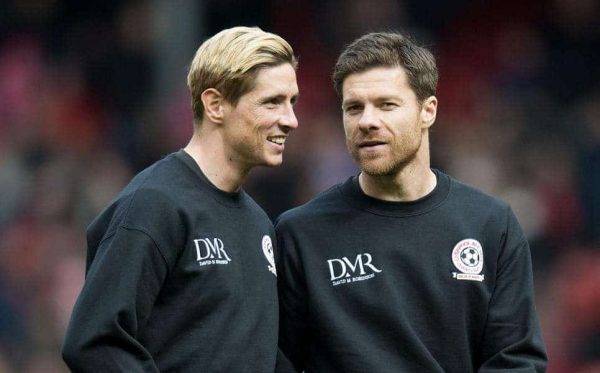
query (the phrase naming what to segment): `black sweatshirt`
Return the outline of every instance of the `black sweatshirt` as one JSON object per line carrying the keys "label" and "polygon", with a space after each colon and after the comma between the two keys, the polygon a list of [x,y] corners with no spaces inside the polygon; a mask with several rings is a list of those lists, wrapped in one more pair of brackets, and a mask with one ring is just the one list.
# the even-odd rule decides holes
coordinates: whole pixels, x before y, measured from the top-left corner
{"label": "black sweatshirt", "polygon": [[307,204],[284,213],[277,221],[280,318],[280,347],[297,368],[309,372],[488,372],[512,369],[516,372],[545,371],[546,356],[534,305],[531,262],[528,244],[509,206],[455,180],[436,170],[437,187],[428,195],[414,202],[386,202],[369,197],[362,192],[356,176],[330,189]]}
{"label": "black sweatshirt", "polygon": [[63,346],[63,357],[72,371],[107,372],[149,372],[269,372],[275,369],[278,315],[276,278],[272,253],[273,227],[266,214],[245,192],[225,193],[211,184],[191,157],[182,150],[164,158],[140,173],[88,227],[88,252],[85,284],[75,306]]}

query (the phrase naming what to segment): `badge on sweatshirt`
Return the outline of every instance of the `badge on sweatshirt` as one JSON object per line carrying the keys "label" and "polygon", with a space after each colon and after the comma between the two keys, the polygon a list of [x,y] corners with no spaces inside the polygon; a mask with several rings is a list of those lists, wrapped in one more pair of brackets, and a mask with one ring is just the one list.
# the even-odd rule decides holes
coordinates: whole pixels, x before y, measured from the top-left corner
{"label": "badge on sweatshirt", "polygon": [[270,271],[276,276],[277,276],[274,257],[272,241],[270,237],[271,236],[265,235],[262,239],[262,249],[265,256],[268,262],[269,262],[268,269]]}
{"label": "badge on sweatshirt", "polygon": [[452,253],[452,259],[454,266],[461,272],[452,272],[453,278],[458,280],[483,281],[484,279],[484,275],[480,274],[483,268],[483,253],[481,244],[476,239],[463,239],[454,246]]}

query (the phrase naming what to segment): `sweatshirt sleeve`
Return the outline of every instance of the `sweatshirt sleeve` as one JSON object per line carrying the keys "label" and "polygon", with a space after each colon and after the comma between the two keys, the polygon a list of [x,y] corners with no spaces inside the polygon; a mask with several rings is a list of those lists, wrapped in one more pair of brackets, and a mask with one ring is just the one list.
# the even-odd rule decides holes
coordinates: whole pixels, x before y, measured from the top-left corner
{"label": "sweatshirt sleeve", "polygon": [[121,226],[101,243],[93,261],[88,269],[84,286],[75,306],[67,331],[62,351],[64,360],[73,372],[107,372],[112,371],[145,372],[159,372],[151,355],[137,339],[139,330],[143,327],[151,312],[153,305],[168,271],[167,263],[153,239],[144,231]]}
{"label": "sweatshirt sleeve", "polygon": [[[279,346],[282,352],[298,371],[304,370],[307,353],[308,342],[307,338],[308,328],[307,293],[302,266],[295,244],[295,240],[285,224],[276,223],[277,245],[276,253],[278,273],[279,316]],[[277,370],[283,372],[288,370]]]}
{"label": "sweatshirt sleeve", "polygon": [[478,372],[497,372],[509,370],[523,372],[544,372],[547,364],[547,358],[535,307],[531,258],[529,246],[513,213],[509,207],[503,247],[498,260],[495,288],[488,309],[488,315],[482,343],[482,363]]}

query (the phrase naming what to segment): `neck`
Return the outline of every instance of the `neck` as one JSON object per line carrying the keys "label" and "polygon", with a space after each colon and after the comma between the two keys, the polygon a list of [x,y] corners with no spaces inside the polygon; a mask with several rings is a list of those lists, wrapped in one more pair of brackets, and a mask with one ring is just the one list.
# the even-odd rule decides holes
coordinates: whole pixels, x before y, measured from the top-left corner
{"label": "neck", "polygon": [[369,175],[363,172],[359,176],[359,184],[364,193],[371,197],[386,201],[400,202],[403,201],[413,201],[423,197],[430,193],[435,188],[437,181],[435,174],[431,171],[430,166],[429,151],[427,139],[425,141],[413,159],[396,172],[388,175]]}
{"label": "neck", "polygon": [[437,183],[435,174],[429,169],[424,173],[404,169],[398,174],[391,176],[387,175],[381,176],[375,176],[362,173],[359,176],[359,184],[364,193],[374,198],[386,201],[400,202],[401,201],[413,201],[423,197],[430,193],[435,187]]}
{"label": "neck", "polygon": [[209,181],[219,189],[226,192],[235,192],[239,190],[247,175],[250,170],[237,166],[227,154],[223,144],[222,136],[220,132],[206,130],[200,135],[198,130],[195,130],[192,138],[189,143],[184,149],[196,162]]}

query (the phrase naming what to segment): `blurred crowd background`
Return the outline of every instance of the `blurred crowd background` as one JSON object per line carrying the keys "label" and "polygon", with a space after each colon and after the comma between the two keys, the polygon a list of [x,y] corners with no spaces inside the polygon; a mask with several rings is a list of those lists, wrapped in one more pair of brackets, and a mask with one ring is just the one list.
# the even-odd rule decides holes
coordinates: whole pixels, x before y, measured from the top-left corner
{"label": "blurred crowd background", "polygon": [[600,2],[596,0],[379,0],[290,1],[286,0],[211,1],[177,0],[115,1],[93,0],[4,0],[0,2],[0,372],[66,372],[59,351],[70,313],[84,280],[85,227],[134,174],[165,155],[184,147],[193,132],[190,100],[185,83],[188,65],[201,42],[221,29],[236,25],[256,25],[285,37],[301,60],[298,75],[301,97],[296,107],[300,126],[287,143],[282,168],[254,170],[245,188],[273,217],[358,172],[345,148],[339,101],[333,92],[330,75],[340,48],[367,31],[402,30],[435,52],[440,70],[438,119],[431,131],[433,166],[512,204],[530,240],[535,273],[537,305],[551,363],[549,372],[600,372]]}

